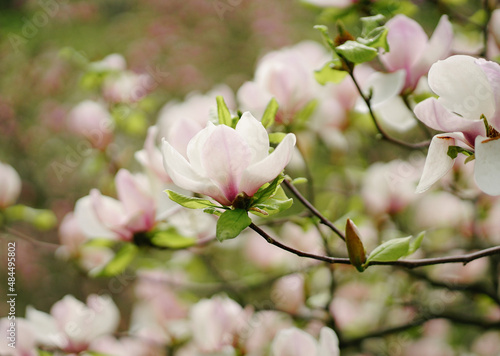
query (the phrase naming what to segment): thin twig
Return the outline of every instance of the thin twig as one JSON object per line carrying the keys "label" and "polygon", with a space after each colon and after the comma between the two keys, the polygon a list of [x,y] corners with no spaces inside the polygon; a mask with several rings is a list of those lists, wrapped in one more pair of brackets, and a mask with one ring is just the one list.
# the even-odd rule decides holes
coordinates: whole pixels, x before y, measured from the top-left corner
{"label": "thin twig", "polygon": [[[451,263],[459,263],[466,264],[474,260],[484,257],[496,255],[500,255],[500,246],[496,246],[464,255],[441,257],[412,260],[380,261],[372,261],[366,266],[378,265],[393,266],[397,266],[411,269],[431,265]],[[249,227],[263,237],[267,242],[287,251],[300,256],[334,264],[351,264],[348,258],[333,257],[318,255],[295,249],[276,240],[256,225],[252,223]]]}
{"label": "thin twig", "polygon": [[[15,238],[24,240],[34,245],[52,249],[56,249],[60,247],[61,245],[43,241],[38,240],[27,235],[22,232],[16,230],[9,227],[8,227],[4,229],[11,235]],[[8,236],[6,233],[4,236]]]}
{"label": "thin twig", "polygon": [[303,205],[311,211],[314,215],[320,219],[321,223],[327,226],[338,235],[341,239],[345,241],[345,237],[343,233],[330,221],[325,217],[305,198],[292,183],[285,179],[283,182],[288,189],[292,192]]}

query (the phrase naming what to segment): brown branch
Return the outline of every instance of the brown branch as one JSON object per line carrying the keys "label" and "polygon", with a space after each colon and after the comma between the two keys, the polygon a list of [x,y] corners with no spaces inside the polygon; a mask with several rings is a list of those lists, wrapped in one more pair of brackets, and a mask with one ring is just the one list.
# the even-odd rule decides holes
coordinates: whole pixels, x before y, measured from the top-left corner
{"label": "brown branch", "polygon": [[[474,260],[484,257],[496,255],[500,255],[500,246],[497,246],[463,255],[410,260],[382,261],[371,261],[367,267],[374,265],[397,266],[411,269],[431,265],[451,263],[459,263],[466,264]],[[295,249],[278,241],[256,225],[252,223],[249,227],[263,237],[269,243],[301,257],[305,257],[333,264],[351,264],[348,258],[333,257],[318,255]]]}
{"label": "brown branch", "polygon": [[291,182],[286,179],[283,182],[288,189],[296,196],[299,201],[317,217],[319,218],[321,223],[327,226],[338,235],[341,239],[345,241],[345,237],[343,233],[330,221],[325,217],[305,198]]}

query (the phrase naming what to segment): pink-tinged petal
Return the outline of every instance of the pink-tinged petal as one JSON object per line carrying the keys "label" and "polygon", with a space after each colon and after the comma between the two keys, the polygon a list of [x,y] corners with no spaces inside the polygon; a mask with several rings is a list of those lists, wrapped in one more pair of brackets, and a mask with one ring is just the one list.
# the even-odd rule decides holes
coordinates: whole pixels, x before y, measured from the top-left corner
{"label": "pink-tinged petal", "polygon": [[116,187],[119,200],[123,203],[127,216],[134,219],[134,224],[131,225],[129,220],[127,225],[135,232],[140,231],[146,231],[152,228],[155,222],[155,200],[149,195],[148,195],[140,185],[140,180],[135,177],[126,169],[120,169],[115,178]]}
{"label": "pink-tinged petal", "polygon": [[204,128],[206,123],[202,124],[194,120],[185,118],[187,119],[180,119],[173,122],[167,137],[169,143],[185,157],[187,157],[188,144],[192,138]]}
{"label": "pink-tinged petal", "polygon": [[415,88],[421,76],[426,75],[433,63],[450,55],[453,39],[453,29],[447,15],[443,15],[440,20],[424,51],[422,58],[414,66],[409,74],[409,81],[412,88]]}
{"label": "pink-tinged petal", "polygon": [[237,98],[240,105],[243,110],[248,110],[252,112],[260,118],[264,112],[268,102],[272,99],[273,95],[263,88],[257,83],[252,81],[253,82],[245,82],[240,88],[237,93]]}
{"label": "pink-tinged petal", "polygon": [[338,337],[335,332],[331,329],[327,327],[322,327],[320,331],[319,345],[319,349],[318,356],[340,356],[339,346],[339,342]]}
{"label": "pink-tinged petal", "polygon": [[76,203],[74,213],[78,223],[79,227],[85,235],[89,238],[94,238],[119,239],[119,235],[103,224],[97,216],[92,204],[92,200],[90,196],[86,196],[79,199]]}
{"label": "pink-tinged petal", "polygon": [[289,162],[292,156],[294,146],[296,142],[296,138],[294,134],[288,134],[273,152],[267,157],[264,160],[257,162],[246,169],[241,180],[240,189],[249,196],[253,196],[258,189],[264,184],[271,181],[276,178]]}
{"label": "pink-tinged petal", "polygon": [[456,55],[433,64],[429,72],[428,79],[430,88],[439,96],[438,101],[451,112],[456,113],[469,120],[479,120],[483,114],[487,117],[492,117],[495,111],[495,102],[492,88],[484,72],[481,67],[475,64],[475,58],[463,55]]}
{"label": "pink-tinged petal", "polygon": [[486,76],[493,91],[494,100],[495,104],[495,113],[491,116],[486,116],[488,123],[494,127],[498,131],[500,131],[500,66],[498,63],[481,59],[477,59],[476,62],[486,75]]}
{"label": "pink-tinged petal", "polygon": [[162,145],[163,163],[165,169],[175,184],[179,187],[189,191],[207,195],[215,199],[225,205],[231,205],[224,195],[216,185],[208,179],[199,175],[185,158],[178,152],[163,138]]}
{"label": "pink-tinged petal", "polygon": [[95,294],[87,296],[88,316],[84,322],[87,324],[88,342],[100,336],[114,333],[118,327],[120,319],[120,312],[117,306],[109,296],[105,295],[100,296]]}
{"label": "pink-tinged petal", "polygon": [[26,318],[31,326],[35,334],[35,337],[38,343],[48,347],[52,347],[65,348],[68,342],[64,334],[59,329],[56,321],[53,316],[37,310],[30,306],[26,308]]}
{"label": "pink-tinged petal", "polygon": [[254,118],[250,112],[244,112],[236,127],[236,131],[246,142],[250,148],[252,154],[252,158],[250,164],[260,161],[267,157],[269,153],[269,138],[266,130],[262,124],[258,120]]}
{"label": "pink-tinged petal", "polygon": [[474,174],[476,183],[481,190],[487,194],[494,196],[500,195],[500,158],[499,154],[500,150],[500,138],[493,139],[489,139],[485,137],[477,136],[475,144],[475,161]]}
{"label": "pink-tinged petal", "polygon": [[472,148],[476,136],[485,134],[485,128],[482,120],[469,120],[453,113],[443,106],[439,100],[435,98],[428,98],[415,106],[414,111],[415,114],[419,120],[432,129],[445,132],[459,131],[464,133],[466,141]]}
{"label": "pink-tinged petal", "polygon": [[451,133],[447,134],[441,134],[434,136],[429,147],[428,154],[425,163],[421,179],[416,189],[416,193],[421,193],[427,190],[436,182],[445,175],[452,167],[455,160],[448,156],[447,152],[449,147],[455,145],[455,137],[460,137],[461,133]]}
{"label": "pink-tinged petal", "polygon": [[427,35],[419,24],[415,21],[403,15],[397,15],[386,23],[388,30],[387,40],[389,45],[390,51],[380,56],[381,61],[389,71],[395,71],[403,68],[407,73],[411,73],[411,68],[420,58],[424,52],[428,39]]}
{"label": "pink-tinged petal", "polygon": [[200,176],[206,176],[205,168],[203,162],[203,152],[206,142],[216,128],[216,127],[213,123],[209,122],[204,129],[197,133],[190,141],[187,147],[187,157],[191,166],[192,166],[193,170],[197,172]]}
{"label": "pink-tinged petal", "polygon": [[207,176],[215,183],[224,194],[228,201],[232,202],[236,197],[240,191],[239,185],[244,171],[250,164],[252,156],[251,150],[242,137],[233,129],[225,125],[220,125],[213,130],[205,142],[202,151],[202,163]]}
{"label": "pink-tinged petal", "polygon": [[148,130],[146,139],[142,150],[136,152],[135,155],[136,160],[144,167],[154,173],[161,181],[166,183],[170,183],[171,181],[167,174],[162,166],[162,158],[161,151],[157,147],[155,141],[159,131],[157,126],[151,126]]}
{"label": "pink-tinged petal", "polygon": [[92,189],[90,193],[92,207],[97,217],[102,225],[118,234],[123,240],[130,240],[132,237],[132,232],[125,228],[127,217],[126,210],[122,202],[107,196],[103,196],[97,189]]}
{"label": "pink-tinged petal", "polygon": [[297,356],[310,355],[314,356],[317,355],[318,351],[317,341],[312,336],[306,332],[294,327],[292,328],[284,329],[279,331],[273,341],[271,348],[273,356]]}

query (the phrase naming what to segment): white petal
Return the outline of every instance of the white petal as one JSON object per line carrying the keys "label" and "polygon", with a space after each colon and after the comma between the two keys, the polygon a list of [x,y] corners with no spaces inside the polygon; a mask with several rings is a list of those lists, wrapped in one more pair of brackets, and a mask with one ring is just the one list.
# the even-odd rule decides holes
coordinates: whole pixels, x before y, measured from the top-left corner
{"label": "white petal", "polygon": [[205,144],[207,140],[211,135],[216,128],[216,127],[213,123],[209,122],[205,128],[192,137],[188,144],[186,149],[187,155],[188,160],[194,171],[195,171],[201,176],[206,176],[202,155]]}
{"label": "white petal", "polygon": [[236,131],[247,143],[250,148],[252,155],[251,164],[252,164],[261,160],[268,156],[269,152],[269,138],[266,130],[262,124],[256,119],[253,116],[250,112],[244,112],[236,127]]}
{"label": "white petal", "polygon": [[495,196],[500,194],[500,138],[494,139],[488,139],[485,137],[477,136],[475,144],[475,165],[474,174],[476,182],[480,189],[487,194]]}
{"label": "white petal", "polygon": [[493,116],[486,116],[488,123],[494,127],[498,131],[500,131],[500,66],[498,63],[485,60],[481,58],[476,60],[476,64],[482,69],[486,76],[492,88],[494,97],[496,110]]}
{"label": "white petal", "polygon": [[472,120],[478,120],[483,113],[486,117],[490,117],[494,114],[495,108],[495,102],[492,89],[483,70],[475,62],[475,58],[463,55],[455,55],[432,65],[428,76],[430,88],[439,96],[438,101],[451,112],[457,113],[467,119]]}
{"label": "white petal", "polygon": [[6,207],[12,205],[17,199],[20,193],[21,189],[21,180],[16,170],[11,166],[0,162],[0,207]]}
{"label": "white petal", "polygon": [[79,226],[83,233],[89,238],[98,238],[115,239],[119,239],[118,234],[114,232],[103,224],[98,218],[94,209],[92,205],[92,201],[90,196],[86,196],[79,199],[76,203],[74,212]]}
{"label": "white petal", "polygon": [[233,129],[225,125],[219,125],[213,131],[206,141],[202,149],[202,163],[208,178],[210,178],[219,188],[224,193],[227,200],[231,202],[241,191],[239,186],[244,171],[250,165],[251,159],[251,149],[242,137]]}
{"label": "white petal", "polygon": [[340,356],[339,345],[339,341],[337,336],[335,332],[331,329],[327,327],[322,327],[321,332],[320,330],[319,349],[318,356]]}
{"label": "white petal", "polygon": [[428,69],[435,62],[448,56],[451,50],[451,46],[453,41],[453,29],[451,24],[448,19],[448,15],[443,15],[440,20],[437,26],[426,47],[422,58],[420,62],[419,61],[419,66],[422,66]]}
{"label": "white petal", "polygon": [[51,315],[37,310],[30,306],[26,307],[26,318],[29,322],[33,329],[36,338],[39,343],[46,346],[64,348],[67,344],[67,339],[65,335],[60,331],[55,320]]}
{"label": "white petal", "polygon": [[400,96],[395,96],[388,100],[377,108],[376,111],[378,115],[385,124],[393,130],[403,133],[408,131],[415,127],[417,123],[417,121]]}
{"label": "white petal", "polygon": [[88,331],[88,341],[91,341],[99,336],[110,334],[116,331],[120,320],[120,313],[118,308],[110,297],[106,295],[101,296],[93,294],[88,296],[87,300],[88,310],[88,315],[85,319],[85,327]]}
{"label": "white petal", "polygon": [[317,355],[318,349],[317,342],[311,335],[304,331],[294,327],[280,330],[275,337],[271,346],[272,356],[294,356]]}
{"label": "white petal", "polygon": [[447,153],[449,146],[455,145],[455,137],[451,137],[457,134],[455,133],[449,134],[441,134],[434,136],[431,142],[421,178],[419,183],[416,189],[416,193],[421,193],[427,190],[436,182],[441,178],[452,168],[454,161]]}
{"label": "white petal", "polygon": [[[363,87],[363,90],[367,96],[371,88],[372,94],[371,103],[373,108],[377,109],[377,107],[400,93],[404,86],[406,74],[404,70],[399,70],[392,73],[386,73],[376,72],[370,75]],[[360,98],[357,107],[358,110],[364,112],[368,112],[368,109],[364,103]]]}
{"label": "white petal", "polygon": [[250,166],[246,169],[241,180],[240,189],[250,196],[251,196],[264,184],[276,178],[289,162],[296,142],[296,138],[294,134],[288,134],[273,152],[267,157],[265,159]]}

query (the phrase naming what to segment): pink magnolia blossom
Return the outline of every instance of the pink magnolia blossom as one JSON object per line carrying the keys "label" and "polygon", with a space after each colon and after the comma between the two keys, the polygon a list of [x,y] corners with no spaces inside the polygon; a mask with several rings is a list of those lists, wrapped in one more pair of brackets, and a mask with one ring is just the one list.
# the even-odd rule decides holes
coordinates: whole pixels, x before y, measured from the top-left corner
{"label": "pink magnolia blossom", "polygon": [[430,40],[420,25],[415,21],[403,15],[397,15],[386,23],[388,30],[387,40],[390,48],[389,52],[380,55],[380,59],[388,71],[392,72],[403,69],[406,73],[406,80],[403,90],[414,90],[420,78],[427,73],[432,64],[438,60],[446,58],[450,53],[453,36],[452,27],[446,15],[442,16]]}
{"label": "pink magnolia blossom", "polygon": [[16,171],[12,166],[0,162],[0,209],[5,208],[15,203],[18,198],[21,191],[21,181],[20,177]]}
{"label": "pink magnolia blossom", "polygon": [[500,9],[497,9],[492,12],[491,17],[489,23],[489,33],[487,47],[487,54],[488,58],[494,59],[496,57],[500,56]]}
{"label": "pink magnolia blossom", "polygon": [[103,97],[108,101],[114,103],[128,103],[128,104],[137,102],[144,98],[157,85],[149,74],[140,74],[130,71],[123,71],[106,77],[104,81],[102,89],[103,91]]}
{"label": "pink magnolia blossom", "polygon": [[209,299],[202,299],[191,308],[189,317],[193,340],[200,351],[205,353],[216,352],[226,352],[231,349],[237,342],[239,334],[247,324],[251,314],[249,310],[245,310],[236,302],[226,297],[216,296]]}
{"label": "pink magnolia blossom", "polygon": [[97,189],[92,189],[89,195],[79,199],[76,203],[75,208],[75,215],[82,230],[89,238],[105,238],[130,241],[135,233],[151,230],[156,225],[157,207],[149,189],[147,180],[144,176],[134,175],[122,168],[117,174],[115,180],[119,200],[107,196],[103,196]]}
{"label": "pink magnolia blossom", "polygon": [[297,314],[301,309],[305,307],[305,284],[304,275],[297,273],[292,274],[280,278],[274,283],[271,292],[271,299],[278,310],[293,314]]}
{"label": "pink magnolia blossom", "polygon": [[[498,134],[500,126],[500,67],[497,63],[462,55],[456,55],[434,64],[429,72],[429,86],[440,98],[429,98],[417,105],[414,110],[417,117],[425,124],[433,129],[446,132],[433,137],[417,192],[423,192],[448,172],[456,161],[447,155],[450,146],[460,145],[475,152],[475,165],[474,174],[477,185],[484,192],[490,195],[500,195],[500,160],[498,156],[500,145]],[[483,118],[487,120],[489,127],[487,132]]]}
{"label": "pink magnolia blossom", "polygon": [[89,100],[85,100],[77,105],[68,113],[67,120],[67,126],[70,131],[86,138],[89,140],[93,147],[103,150],[113,141],[113,130],[114,124],[110,114],[104,106],[98,102]]}
{"label": "pink magnolia blossom", "polygon": [[47,347],[55,347],[70,353],[77,353],[88,349],[89,344],[95,339],[101,336],[111,334],[116,331],[120,317],[118,309],[110,297],[106,296],[90,295],[87,299],[87,305],[69,295],[68,295],[53,305],[49,314],[37,310],[29,305],[26,312],[26,317],[33,329],[38,343]]}
{"label": "pink magnolia blossom", "polygon": [[143,341],[144,340],[128,337],[124,337],[120,339],[117,339],[111,336],[107,335],[92,341],[88,349],[93,352],[109,356],[150,356],[162,354],[159,347],[156,347]]}
{"label": "pink magnolia blossom", "polygon": [[315,42],[307,41],[291,47],[268,53],[259,61],[254,80],[243,84],[237,94],[238,100],[242,108],[261,116],[270,100],[274,97],[280,106],[276,118],[277,122],[289,123],[300,110],[308,103],[315,98],[321,87],[314,78],[314,70],[322,67],[330,59],[324,47]]}
{"label": "pink magnolia blossom", "polygon": [[268,135],[263,125],[247,112],[242,116],[235,129],[222,125],[216,126],[210,123],[189,142],[187,149],[187,159],[171,145],[168,141],[164,139],[162,149],[165,169],[175,184],[184,189],[209,196],[224,205],[231,205],[238,195],[243,193],[250,197],[254,195],[261,186],[277,177],[290,160],[295,142],[295,135],[289,133],[273,152],[269,155],[269,140]]}
{"label": "pink magnolia blossom", "polygon": [[[0,334],[2,338],[2,342],[0,342],[0,355],[7,356],[38,356],[39,354],[36,347],[37,345],[35,331],[30,323],[26,319],[17,317],[11,321],[6,317],[0,319]],[[10,347],[8,344],[15,345],[15,347]]]}
{"label": "pink magnolia blossom", "polygon": [[337,336],[333,330],[327,327],[323,327],[320,332],[319,342],[312,336],[306,332],[297,328],[294,327],[282,330],[277,334],[272,344],[271,351],[271,356],[301,356],[305,355],[316,356],[336,356],[340,355],[338,343],[339,341]]}
{"label": "pink magnolia blossom", "polygon": [[120,71],[125,70],[127,65],[125,58],[120,54],[114,53],[107,56],[101,60],[96,62],[91,63],[91,69],[99,71]]}
{"label": "pink magnolia blossom", "polygon": [[280,330],[292,327],[293,323],[292,319],[288,314],[270,310],[254,313],[249,323],[252,327],[248,328],[248,332],[242,335],[245,344],[244,348],[248,356],[260,356],[265,354],[275,336]]}
{"label": "pink magnolia blossom", "polygon": [[236,109],[236,105],[234,95],[231,89],[225,85],[218,85],[205,94],[195,92],[188,95],[182,103],[173,102],[167,104],[161,109],[158,119],[158,128],[160,137],[165,137],[168,142],[180,153],[187,158],[187,147],[190,140],[200,131],[205,128],[209,121],[217,121],[217,111],[216,96],[222,96],[230,110]]}

